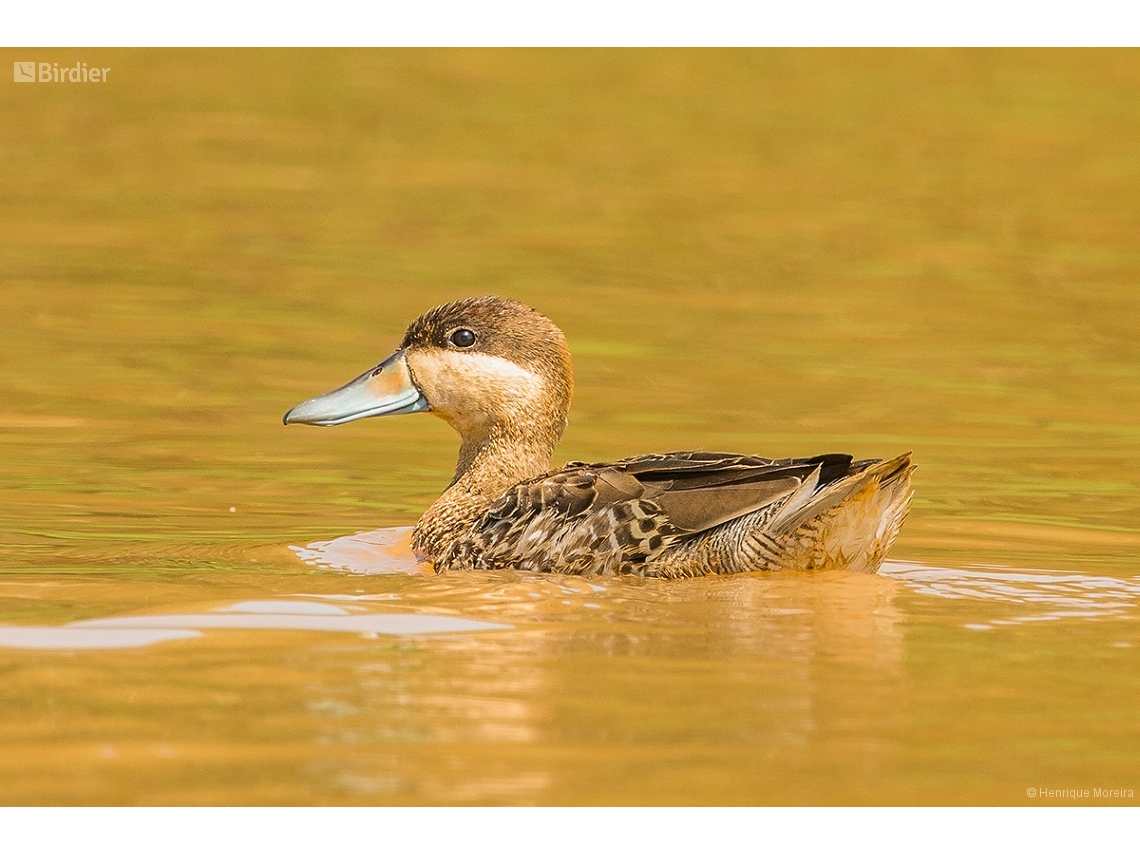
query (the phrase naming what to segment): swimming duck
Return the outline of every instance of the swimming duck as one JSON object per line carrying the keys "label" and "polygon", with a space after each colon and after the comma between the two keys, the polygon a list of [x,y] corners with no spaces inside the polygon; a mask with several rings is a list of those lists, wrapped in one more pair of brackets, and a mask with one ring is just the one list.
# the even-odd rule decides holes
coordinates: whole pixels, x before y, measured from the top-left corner
{"label": "swimming duck", "polygon": [[550,458],[566,427],[573,385],[570,354],[562,331],[540,312],[513,300],[482,296],[433,308],[412,322],[396,352],[339,389],[300,403],[285,414],[284,424],[336,425],[374,416],[430,412],[447,421],[460,435],[461,445],[453,481],[413,529],[412,547],[438,571],[509,568],[586,575],[627,573],[678,578],[718,573],[843,567],[863,572],[875,572],[897,534],[909,508],[912,465],[909,452],[890,460],[855,460],[845,453],[777,460],[741,454],[692,451],[634,456],[611,463],[572,462],[551,472]]}

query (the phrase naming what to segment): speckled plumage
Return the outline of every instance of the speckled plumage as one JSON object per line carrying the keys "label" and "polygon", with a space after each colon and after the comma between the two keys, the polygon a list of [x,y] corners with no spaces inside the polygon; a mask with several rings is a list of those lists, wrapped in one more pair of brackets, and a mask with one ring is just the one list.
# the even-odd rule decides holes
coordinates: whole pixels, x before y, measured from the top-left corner
{"label": "speckled plumage", "polygon": [[[844,453],[781,461],[728,453],[688,452],[643,455],[603,464],[571,463],[551,473],[548,463],[565,427],[572,389],[571,359],[560,329],[535,310],[514,301],[485,297],[450,303],[427,312],[411,324],[397,353],[353,384],[379,376],[389,363],[405,367],[416,394],[460,433],[461,449],[453,481],[415,526],[411,544],[440,571],[505,568],[587,575],[633,574],[672,577],[742,572],[840,567],[871,573],[878,568],[907,514],[912,466],[909,453],[890,460],[854,460]],[[383,412],[364,407],[359,415],[326,412],[324,404],[349,386],[294,408],[285,419],[327,425]]]}

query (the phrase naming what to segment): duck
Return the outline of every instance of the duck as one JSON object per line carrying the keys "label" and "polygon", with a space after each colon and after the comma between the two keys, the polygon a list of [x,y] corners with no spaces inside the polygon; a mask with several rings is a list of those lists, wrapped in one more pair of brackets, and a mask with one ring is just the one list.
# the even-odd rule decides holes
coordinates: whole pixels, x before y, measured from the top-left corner
{"label": "duck", "polygon": [[460,449],[453,479],[412,529],[411,546],[436,572],[508,569],[589,576],[632,575],[671,578],[772,571],[840,569],[872,573],[880,567],[907,514],[912,496],[910,451],[890,459],[854,459],[851,454],[829,453],[801,458],[771,459],[747,454],[698,451],[642,454],[607,463],[570,462],[552,470],[550,460],[567,426],[573,387],[571,356],[562,330],[536,309],[511,299],[488,296],[457,300],[431,309],[412,321],[395,352],[345,385],[296,405],[284,415],[284,424],[331,426],[378,416],[430,413],[446,421],[459,435]]}

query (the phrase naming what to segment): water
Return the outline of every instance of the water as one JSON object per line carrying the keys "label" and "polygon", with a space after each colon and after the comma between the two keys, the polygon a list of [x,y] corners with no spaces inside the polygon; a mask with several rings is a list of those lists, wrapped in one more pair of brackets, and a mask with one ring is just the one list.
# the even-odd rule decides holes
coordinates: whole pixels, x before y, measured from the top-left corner
{"label": "water", "polygon": [[[1139,379],[1140,61],[1133,52],[692,52],[46,51],[42,60],[111,66],[113,85],[5,88],[0,135],[0,802],[27,804],[1062,804],[1027,789],[1137,788],[1140,759],[1138,400]],[[566,330],[576,363],[575,403],[558,462],[698,447],[785,456],[843,450],[864,457],[915,452],[914,508],[883,571],[661,581],[496,574],[434,575],[413,561],[401,538],[450,479],[457,443],[447,427],[428,415],[372,420],[331,429],[282,428],[285,409],[356,375],[392,350],[410,318],[441,301],[492,291],[536,305]]]}

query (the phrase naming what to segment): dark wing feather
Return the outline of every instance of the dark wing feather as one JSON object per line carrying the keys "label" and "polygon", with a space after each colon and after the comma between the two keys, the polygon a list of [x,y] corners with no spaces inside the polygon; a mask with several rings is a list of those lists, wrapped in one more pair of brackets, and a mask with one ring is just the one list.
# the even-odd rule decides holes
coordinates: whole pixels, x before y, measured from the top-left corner
{"label": "dark wing feather", "polygon": [[665,488],[654,500],[672,526],[688,535],[704,531],[769,505],[789,495],[819,469],[821,486],[850,471],[850,455],[833,454],[804,459],[771,460],[759,457],[705,452],[681,452],[667,455],[648,455],[620,461],[615,464],[647,486],[660,485]]}
{"label": "dark wing feather", "polygon": [[766,479],[755,483],[733,484],[691,489],[674,489],[661,494],[655,501],[661,508],[670,524],[678,530],[687,534],[701,532],[761,508],[789,495],[800,485],[801,479],[793,477]]}

